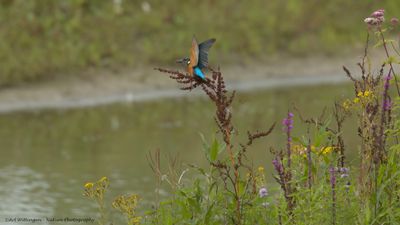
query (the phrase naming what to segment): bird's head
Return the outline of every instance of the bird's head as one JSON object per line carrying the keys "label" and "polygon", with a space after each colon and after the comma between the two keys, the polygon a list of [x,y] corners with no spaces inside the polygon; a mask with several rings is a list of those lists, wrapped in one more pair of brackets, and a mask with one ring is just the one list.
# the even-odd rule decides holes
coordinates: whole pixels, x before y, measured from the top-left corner
{"label": "bird's head", "polygon": [[190,58],[188,57],[187,57],[180,59],[176,60],[176,63],[181,64],[186,66],[190,64]]}

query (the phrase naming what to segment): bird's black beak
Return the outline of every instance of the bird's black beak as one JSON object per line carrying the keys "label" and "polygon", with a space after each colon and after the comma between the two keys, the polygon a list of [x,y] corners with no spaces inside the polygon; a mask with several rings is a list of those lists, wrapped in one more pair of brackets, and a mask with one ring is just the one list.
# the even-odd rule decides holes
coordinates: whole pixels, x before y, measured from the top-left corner
{"label": "bird's black beak", "polygon": [[184,58],[180,59],[177,59],[176,62],[177,63],[181,64],[184,63]]}

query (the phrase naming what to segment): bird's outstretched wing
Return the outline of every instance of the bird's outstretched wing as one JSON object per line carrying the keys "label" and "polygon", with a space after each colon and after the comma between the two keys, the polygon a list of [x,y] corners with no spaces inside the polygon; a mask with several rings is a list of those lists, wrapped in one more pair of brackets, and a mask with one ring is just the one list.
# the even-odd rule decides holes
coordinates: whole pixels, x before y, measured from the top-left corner
{"label": "bird's outstretched wing", "polygon": [[190,61],[188,65],[189,67],[193,68],[197,66],[198,65],[199,53],[199,46],[195,37],[193,37],[192,41],[192,45],[190,53]]}
{"label": "bird's outstretched wing", "polygon": [[208,67],[208,52],[209,50],[216,40],[217,39],[213,38],[208,40],[207,40],[199,44],[198,48],[199,52],[198,59],[198,67],[202,69]]}

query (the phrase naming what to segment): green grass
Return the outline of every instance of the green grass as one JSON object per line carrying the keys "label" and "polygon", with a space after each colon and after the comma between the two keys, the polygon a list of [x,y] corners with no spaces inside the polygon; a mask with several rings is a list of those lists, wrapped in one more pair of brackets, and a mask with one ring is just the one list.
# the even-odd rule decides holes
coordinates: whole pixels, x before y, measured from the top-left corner
{"label": "green grass", "polygon": [[242,1],[214,0],[202,1],[182,1],[174,0],[168,1],[154,0],[148,1],[151,11],[145,12],[142,7],[143,1],[122,1],[122,13],[116,13],[112,0],[104,1],[72,0],[68,1],[54,0],[3,0],[0,4],[0,85],[7,85],[47,78],[59,74],[72,74],[90,68],[103,68],[134,67],[139,65],[172,64],[176,58],[186,55],[193,33],[201,40],[214,36],[218,41],[212,52],[212,60],[221,63],[234,63],[256,59],[263,59],[272,55],[281,53],[297,55],[302,55],[318,53],[335,54],[351,47],[362,39],[365,29],[362,19],[378,7],[385,7],[389,16],[394,13],[390,9],[400,8],[400,2],[395,0],[379,1],[351,1],[341,0],[333,1],[301,0],[277,1],[264,1],[260,0]]}

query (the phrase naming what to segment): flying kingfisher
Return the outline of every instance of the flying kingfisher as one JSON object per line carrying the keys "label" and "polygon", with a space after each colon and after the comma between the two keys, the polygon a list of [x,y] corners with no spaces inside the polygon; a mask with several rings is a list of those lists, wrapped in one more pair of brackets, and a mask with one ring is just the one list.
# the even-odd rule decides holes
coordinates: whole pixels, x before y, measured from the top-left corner
{"label": "flying kingfisher", "polygon": [[190,75],[194,76],[194,75],[204,80],[206,79],[205,75],[202,70],[202,69],[207,68],[208,64],[208,52],[210,48],[216,40],[215,38],[210,39],[203,42],[199,44],[198,43],[195,37],[193,37],[192,42],[192,46],[190,52],[190,57],[186,57],[178,60],[176,62],[187,66],[187,71]]}

